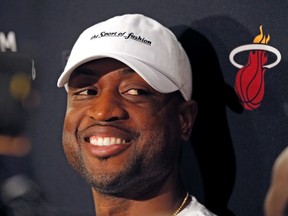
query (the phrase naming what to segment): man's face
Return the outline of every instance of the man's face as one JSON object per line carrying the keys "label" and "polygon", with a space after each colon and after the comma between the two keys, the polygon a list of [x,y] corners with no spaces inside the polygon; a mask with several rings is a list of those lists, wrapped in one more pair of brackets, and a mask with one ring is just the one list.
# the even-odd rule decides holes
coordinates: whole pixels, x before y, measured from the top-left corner
{"label": "man's face", "polygon": [[184,102],[179,93],[163,94],[156,91],[131,69],[121,62],[107,58],[86,63],[75,70],[71,76],[69,81],[67,111],[64,124],[63,139],[64,150],[70,164],[92,185],[95,190],[103,193],[123,195],[136,190],[144,191],[150,189],[153,185],[161,183],[173,170],[178,161],[181,141],[180,117],[179,110],[180,104]]}

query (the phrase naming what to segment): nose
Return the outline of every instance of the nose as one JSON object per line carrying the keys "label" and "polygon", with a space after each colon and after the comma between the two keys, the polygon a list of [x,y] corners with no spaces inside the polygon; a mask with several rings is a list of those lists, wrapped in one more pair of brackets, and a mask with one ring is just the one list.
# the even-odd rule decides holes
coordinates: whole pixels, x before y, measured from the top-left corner
{"label": "nose", "polygon": [[91,104],[89,106],[87,113],[89,117],[94,119],[98,121],[104,121],[108,122],[111,121],[122,120],[128,118],[128,113],[123,104],[123,102],[121,99],[121,95],[118,93],[113,93],[110,91],[106,91],[108,92],[102,92],[94,98],[91,100]]}

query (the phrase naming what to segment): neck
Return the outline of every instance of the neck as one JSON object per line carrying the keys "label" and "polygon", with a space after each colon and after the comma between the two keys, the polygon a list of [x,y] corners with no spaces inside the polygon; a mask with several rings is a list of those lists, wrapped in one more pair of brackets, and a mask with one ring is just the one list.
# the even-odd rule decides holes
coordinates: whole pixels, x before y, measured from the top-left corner
{"label": "neck", "polygon": [[140,193],[137,197],[133,198],[122,196],[121,197],[112,195],[102,194],[93,189],[93,195],[95,206],[97,216],[136,216],[148,216],[146,215],[154,216],[172,216],[174,212],[178,209],[182,202],[186,194],[186,191],[178,178],[171,177],[160,187],[155,187],[155,190],[149,191],[149,195],[146,193]]}

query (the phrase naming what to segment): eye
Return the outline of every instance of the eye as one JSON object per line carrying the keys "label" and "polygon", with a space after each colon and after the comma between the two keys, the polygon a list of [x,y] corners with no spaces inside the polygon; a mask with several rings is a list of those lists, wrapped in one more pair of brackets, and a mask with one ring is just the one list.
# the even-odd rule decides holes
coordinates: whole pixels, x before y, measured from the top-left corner
{"label": "eye", "polygon": [[130,89],[123,93],[123,94],[128,95],[135,96],[144,95],[148,95],[151,93],[147,90],[141,89],[139,89],[133,88],[135,89]]}
{"label": "eye", "polygon": [[97,93],[97,91],[93,89],[86,89],[81,91],[80,91],[75,94],[78,95],[83,96],[96,95]]}

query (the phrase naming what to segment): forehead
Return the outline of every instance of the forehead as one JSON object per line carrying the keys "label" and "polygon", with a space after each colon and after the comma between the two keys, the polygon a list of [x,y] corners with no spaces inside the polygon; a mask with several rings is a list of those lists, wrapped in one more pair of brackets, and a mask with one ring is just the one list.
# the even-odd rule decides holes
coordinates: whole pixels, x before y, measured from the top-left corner
{"label": "forehead", "polygon": [[68,84],[70,87],[74,83],[78,82],[82,80],[89,80],[94,81],[98,79],[105,74],[109,73],[110,72],[117,71],[119,75],[132,74],[140,78],[140,76],[132,69],[125,64],[117,60],[110,58],[105,58],[101,59],[93,60],[91,61],[83,64],[74,70],[69,79]]}
{"label": "forehead", "polygon": [[90,75],[91,75],[92,72],[95,75],[100,74],[106,72],[117,70],[120,70],[124,72],[133,72],[133,70],[125,64],[117,60],[110,58],[103,58],[101,59],[93,60],[83,64],[76,68],[73,72],[71,76],[74,76],[79,74]]}

